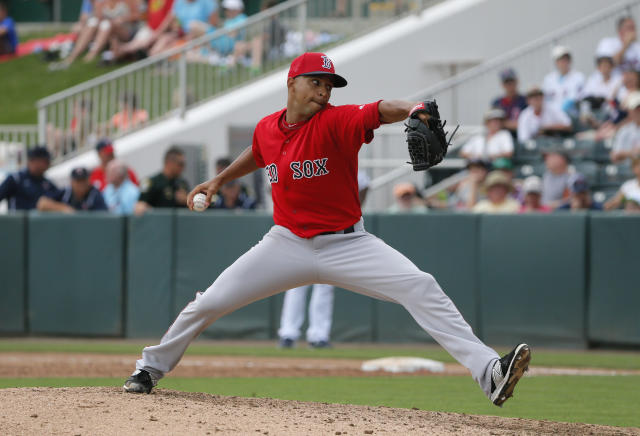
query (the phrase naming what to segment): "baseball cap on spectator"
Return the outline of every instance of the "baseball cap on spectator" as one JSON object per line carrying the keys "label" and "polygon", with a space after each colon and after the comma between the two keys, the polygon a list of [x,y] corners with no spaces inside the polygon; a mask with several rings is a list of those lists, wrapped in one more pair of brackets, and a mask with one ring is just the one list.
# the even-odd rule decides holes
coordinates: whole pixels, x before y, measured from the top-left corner
{"label": "baseball cap on spectator", "polygon": [[557,60],[565,56],[567,56],[571,57],[571,52],[569,48],[568,47],[559,45],[554,47],[551,54],[553,60]]}
{"label": "baseball cap on spectator", "polygon": [[484,122],[494,119],[504,119],[506,116],[505,111],[499,108],[492,108],[488,110],[487,110],[484,115]]}
{"label": "baseball cap on spectator", "polygon": [[533,87],[529,88],[526,94],[526,96],[527,98],[537,96],[543,96],[544,94],[542,90],[539,86],[531,86]]}
{"label": "baseball cap on spectator", "polygon": [[640,91],[632,91],[628,96],[626,100],[626,105],[625,105],[628,110],[633,110],[640,106]]}
{"label": "baseball cap on spectator", "polygon": [[103,151],[107,153],[114,154],[114,151],[112,141],[107,138],[103,138],[98,141],[96,148],[97,152],[99,152]]}
{"label": "baseball cap on spectator", "polygon": [[71,179],[74,180],[87,180],[89,177],[89,173],[87,169],[82,167],[77,167],[72,170],[71,175]]}
{"label": "baseball cap on spectator", "polygon": [[514,69],[510,68],[509,68],[502,70],[499,75],[500,78],[502,82],[510,81],[514,81],[517,80],[517,75]]}
{"label": "baseball cap on spectator", "polygon": [[494,170],[498,170],[505,171],[503,170],[511,171],[513,168],[513,164],[511,160],[511,159],[503,157],[495,159],[492,163],[492,166]]}
{"label": "baseball cap on spectator", "polygon": [[308,52],[299,56],[292,61],[287,78],[294,78],[299,76],[312,75],[328,75],[332,78],[333,86],[337,88],[344,87],[347,85],[347,81],[341,76],[335,73],[335,67],[333,62],[329,57],[322,53]]}
{"label": "baseball cap on spectator", "polygon": [[534,193],[541,194],[542,192],[542,181],[540,177],[534,175],[527,177],[524,181],[522,185],[522,190],[525,195],[530,193]]}
{"label": "baseball cap on spectator", "polygon": [[402,182],[404,183],[399,183],[394,186],[393,191],[394,196],[398,198],[408,194],[412,195],[416,194],[416,189],[414,185],[410,183],[406,182]]}
{"label": "baseball cap on spectator", "polygon": [[569,187],[572,194],[577,194],[589,191],[589,185],[586,179],[582,174],[576,173],[571,180],[570,187]]}
{"label": "baseball cap on spectator", "polygon": [[497,185],[501,185],[506,186],[509,190],[512,187],[510,179],[501,171],[492,171],[487,177],[485,181],[485,185],[487,189]]}
{"label": "baseball cap on spectator", "polygon": [[244,9],[244,5],[242,0],[223,0],[222,5],[223,8],[231,10],[242,10]]}
{"label": "baseball cap on spectator", "polygon": [[43,146],[36,146],[28,150],[27,155],[28,159],[43,159],[50,160],[51,157],[49,152],[47,148]]}

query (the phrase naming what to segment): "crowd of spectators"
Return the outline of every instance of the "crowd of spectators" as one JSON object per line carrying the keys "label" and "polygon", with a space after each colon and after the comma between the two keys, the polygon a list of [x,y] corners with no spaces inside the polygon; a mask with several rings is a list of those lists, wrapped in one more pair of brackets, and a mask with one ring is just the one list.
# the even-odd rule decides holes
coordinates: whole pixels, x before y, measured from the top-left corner
{"label": "crowd of spectators", "polygon": [[[508,213],[547,212],[558,210],[608,210],[620,208],[631,211],[640,209],[640,192],[637,178],[625,181],[618,176],[606,181],[606,186],[599,185],[597,189],[607,189],[594,200],[593,189],[600,180],[599,172],[638,177],[640,153],[640,49],[634,19],[622,16],[617,22],[617,36],[602,38],[595,50],[595,69],[587,76],[573,67],[573,56],[569,47],[558,45],[551,49],[553,69],[541,79],[541,86],[531,86],[524,95],[519,92],[517,72],[512,68],[505,69],[498,75],[505,93],[494,99],[484,115],[484,132],[473,137],[460,147],[459,156],[467,160],[467,177],[455,186],[430,198],[412,200],[412,209],[417,204],[433,208],[462,210],[485,213]],[[396,186],[397,190],[395,210],[405,204],[404,210],[411,210],[403,198],[409,198],[410,187],[403,183]],[[591,149],[580,157],[571,153],[577,141],[583,141]],[[598,142],[608,149],[608,156],[594,161]],[[525,159],[518,155],[518,150],[528,150]],[[528,166],[528,174],[521,170]]]}

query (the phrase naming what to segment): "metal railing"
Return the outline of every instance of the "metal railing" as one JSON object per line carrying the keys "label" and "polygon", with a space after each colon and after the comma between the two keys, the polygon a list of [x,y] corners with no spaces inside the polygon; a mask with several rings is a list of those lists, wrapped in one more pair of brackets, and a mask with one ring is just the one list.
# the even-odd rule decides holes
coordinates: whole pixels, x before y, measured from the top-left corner
{"label": "metal railing", "polygon": [[117,137],[172,115],[184,115],[187,109],[249,81],[288,64],[292,58],[308,50],[322,50],[405,15],[438,3],[443,0],[398,0],[386,2],[376,2],[368,0],[289,0],[248,18],[238,26],[222,28],[200,36],[194,35],[182,45],[40,100],[38,104],[39,140],[50,147],[55,160],[61,160],[89,147],[101,136]]}
{"label": "metal railing", "polygon": [[14,171],[23,166],[26,161],[26,153],[28,148],[38,143],[38,132],[37,125],[2,125],[0,128],[0,172],[9,172]]}
{"label": "metal railing", "polygon": [[640,16],[640,0],[625,0],[590,15],[574,23],[514,49],[450,78],[410,96],[411,100],[422,100],[426,98],[434,98],[438,100],[442,115],[451,123],[462,124],[480,124],[484,112],[489,106],[494,98],[502,93],[498,76],[499,72],[508,67],[514,69],[518,75],[521,92],[533,85],[542,85],[543,77],[554,68],[551,56],[551,49],[557,45],[568,46],[572,52],[573,68],[588,75],[595,70],[595,51],[598,43],[602,38],[617,35],[616,21],[623,16],[633,16],[637,23]]}

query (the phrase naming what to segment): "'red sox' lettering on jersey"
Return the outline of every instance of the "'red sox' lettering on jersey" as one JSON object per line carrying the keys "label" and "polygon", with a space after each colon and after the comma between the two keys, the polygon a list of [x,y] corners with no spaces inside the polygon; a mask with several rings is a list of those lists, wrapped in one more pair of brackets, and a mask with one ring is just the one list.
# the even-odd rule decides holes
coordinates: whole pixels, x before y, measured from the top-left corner
{"label": "'red sox' lettering on jersey", "polygon": [[286,110],[281,110],[262,119],[256,127],[253,138],[252,151],[257,164],[265,168],[271,184],[274,207],[274,220],[276,224],[284,226],[300,237],[309,238],[324,232],[341,230],[358,222],[361,216],[357,179],[358,153],[363,143],[369,143],[373,138],[373,130],[380,125],[378,102],[362,105],[333,106],[329,104],[306,122],[299,123],[293,128],[284,125],[283,120]]}

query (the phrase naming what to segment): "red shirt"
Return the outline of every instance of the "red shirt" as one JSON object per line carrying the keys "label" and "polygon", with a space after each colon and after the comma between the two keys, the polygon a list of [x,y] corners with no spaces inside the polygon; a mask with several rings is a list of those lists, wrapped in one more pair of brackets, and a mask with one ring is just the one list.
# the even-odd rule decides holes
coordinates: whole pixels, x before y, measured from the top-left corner
{"label": "red shirt", "polygon": [[[91,184],[101,191],[107,186],[106,179],[106,175],[102,167],[98,166],[91,172],[89,180]],[[136,185],[139,185],[138,179],[133,171],[129,168],[127,168],[128,176],[131,181]]]}
{"label": "red shirt", "polygon": [[289,129],[284,126],[285,109],[263,118],[256,127],[253,138],[252,152],[258,166],[264,167],[271,183],[275,223],[287,228],[300,237],[309,238],[324,232],[342,230],[358,222],[361,217],[357,178],[358,162],[358,153],[363,143],[369,143],[373,138],[373,130],[380,126],[378,107],[379,102],[363,105],[327,106],[307,121]]}
{"label": "red shirt", "polygon": [[148,5],[147,16],[147,20],[148,24],[151,29],[156,30],[160,25],[171,10],[173,4],[173,0],[149,0]]}

